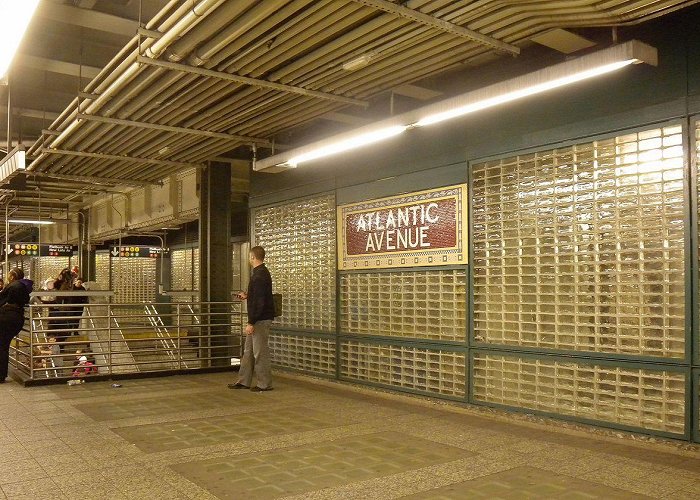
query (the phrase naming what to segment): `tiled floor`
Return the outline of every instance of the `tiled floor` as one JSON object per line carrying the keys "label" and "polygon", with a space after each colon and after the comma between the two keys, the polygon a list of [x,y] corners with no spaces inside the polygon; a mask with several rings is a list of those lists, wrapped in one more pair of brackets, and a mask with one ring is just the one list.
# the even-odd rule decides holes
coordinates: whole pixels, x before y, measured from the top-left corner
{"label": "tiled floor", "polygon": [[274,391],[261,393],[225,388],[234,376],[229,373],[123,381],[121,388],[111,388],[109,382],[95,382],[76,386],[22,387],[12,382],[0,386],[0,498],[198,499],[305,498],[636,498],[700,499],[700,448],[684,449],[673,443],[643,443],[585,431],[572,431],[439,403],[278,373]]}

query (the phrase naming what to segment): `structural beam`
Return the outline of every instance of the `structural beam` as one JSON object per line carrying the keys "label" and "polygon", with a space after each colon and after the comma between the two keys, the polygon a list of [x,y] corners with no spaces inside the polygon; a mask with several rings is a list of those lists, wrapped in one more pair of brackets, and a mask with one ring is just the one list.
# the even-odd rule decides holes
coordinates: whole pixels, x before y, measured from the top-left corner
{"label": "structural beam", "polygon": [[86,176],[62,174],[57,174],[45,172],[30,172],[30,177],[35,177],[59,180],[76,181],[84,183],[93,183],[108,184],[113,186],[118,185],[126,185],[139,187],[156,185],[161,186],[164,184],[160,181],[143,181],[130,179],[114,178],[95,176]]}
{"label": "structural beam", "polygon": [[[54,121],[59,117],[59,113],[33,109],[23,108],[19,108],[13,107],[12,111],[14,116],[21,116],[31,118],[44,119]],[[7,106],[0,106],[0,113],[5,114],[7,113]]]}
{"label": "structural beam", "polygon": [[58,4],[47,0],[43,0],[37,10],[36,15],[54,21],[73,25],[100,31],[131,37],[136,34],[138,27],[138,21],[127,19],[112,15],[83,8],[74,7],[67,5]]}
{"label": "structural beam", "polygon": [[369,107],[369,103],[365,101],[319,91],[252,78],[181,64],[158,60],[139,55],[136,60],[140,63],[160,67],[171,70],[239,83],[247,85],[301,95],[320,99],[365,107]]}
{"label": "structural beam", "polygon": [[353,0],[357,3],[383,11],[395,16],[413,21],[469,40],[490,47],[499,51],[517,55],[521,52],[517,46],[512,45],[470,29],[440,19],[386,0]]}
{"label": "structural beam", "polygon": [[42,148],[40,153],[81,157],[121,161],[144,164],[150,164],[182,168],[202,168],[203,164],[198,164],[172,161],[147,158],[136,157],[115,155],[80,151],[75,151],[58,149]]}
{"label": "structural beam", "polygon": [[20,54],[16,59],[16,63],[24,67],[50,72],[72,76],[92,79],[100,73],[100,68],[61,61],[24,54]]}
{"label": "structural beam", "polygon": [[244,142],[248,144],[255,143],[261,145],[271,145],[270,140],[246,136],[216,132],[187,128],[157,124],[128,120],[78,113],[77,119],[125,126],[139,128],[150,129],[169,132],[200,136],[221,139],[238,142]]}
{"label": "structural beam", "polygon": [[341,123],[352,125],[360,126],[370,124],[371,120],[351,115],[345,113],[335,112],[330,112],[318,117],[321,119]]}

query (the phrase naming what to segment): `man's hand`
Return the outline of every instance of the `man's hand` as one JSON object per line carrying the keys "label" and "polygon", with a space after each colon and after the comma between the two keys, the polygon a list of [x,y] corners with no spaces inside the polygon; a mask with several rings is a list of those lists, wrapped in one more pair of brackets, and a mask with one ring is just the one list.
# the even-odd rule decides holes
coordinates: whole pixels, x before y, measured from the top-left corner
{"label": "man's hand", "polygon": [[254,334],[254,325],[250,324],[249,323],[246,327],[245,331],[246,335],[250,335]]}
{"label": "man's hand", "polygon": [[247,293],[245,292],[239,292],[237,296],[238,298],[242,300],[246,300],[247,298]]}

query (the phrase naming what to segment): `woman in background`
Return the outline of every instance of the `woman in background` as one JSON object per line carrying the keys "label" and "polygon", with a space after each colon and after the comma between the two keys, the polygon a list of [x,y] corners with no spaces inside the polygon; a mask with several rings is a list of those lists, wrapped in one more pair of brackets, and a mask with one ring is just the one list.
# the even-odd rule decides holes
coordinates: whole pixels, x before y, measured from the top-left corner
{"label": "woman in background", "polygon": [[30,300],[27,283],[23,282],[24,274],[22,270],[18,268],[13,268],[8,274],[8,284],[0,293],[0,383],[4,383],[8,373],[9,355],[9,350],[12,339],[20,332],[24,324],[24,308]]}

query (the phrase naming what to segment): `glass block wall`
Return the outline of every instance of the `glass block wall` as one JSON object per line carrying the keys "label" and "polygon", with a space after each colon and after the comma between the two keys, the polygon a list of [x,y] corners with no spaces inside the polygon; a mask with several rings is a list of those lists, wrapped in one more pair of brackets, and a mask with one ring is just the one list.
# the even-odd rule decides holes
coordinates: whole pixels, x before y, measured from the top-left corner
{"label": "glass block wall", "polygon": [[335,375],[336,367],[336,342],[334,338],[327,338],[314,336],[292,335],[280,333],[275,333],[270,336],[270,344],[271,355],[275,365],[296,370],[313,372],[328,375]]}
{"label": "glass block wall", "polygon": [[466,391],[466,353],[434,348],[403,345],[379,344],[350,340],[343,340],[340,347],[340,373],[342,378],[404,388],[427,393],[439,394],[445,396],[464,398]]}
{"label": "glass block wall", "polygon": [[186,248],[171,251],[171,289],[176,291],[189,290],[199,290],[199,248]]}
{"label": "glass block wall", "polygon": [[255,209],[253,216],[255,245],[263,246],[267,252],[266,263],[272,275],[274,292],[283,294],[283,315],[275,321],[276,327],[330,332],[334,332],[336,323],[335,313],[336,245],[335,199],[332,194],[319,197],[300,200],[280,205]]}
{"label": "glass block wall", "polygon": [[472,169],[473,223],[474,323],[475,340],[483,343],[567,350],[633,354],[663,358],[682,358],[685,354],[685,308],[684,241],[685,221],[683,131],[678,125],[476,164]]}
{"label": "glass block wall", "polygon": [[41,289],[44,281],[48,278],[56,279],[62,270],[71,267],[71,261],[69,257],[43,256],[45,257],[36,257],[31,259],[29,278],[34,281],[34,289],[37,290]]}
{"label": "glass block wall", "polygon": [[95,283],[98,290],[111,290],[110,281],[111,257],[108,252],[96,252],[95,257]]}
{"label": "glass block wall", "polygon": [[340,324],[342,333],[388,336],[462,342],[466,341],[466,270],[452,270],[377,272],[342,274],[340,280],[340,295],[341,299]]}
{"label": "glass block wall", "polygon": [[156,259],[145,257],[128,258],[128,257],[111,258],[112,278],[112,289],[114,293],[113,303],[122,304],[127,304],[149,302],[155,302],[157,289],[156,270]]}
{"label": "glass block wall", "polygon": [[573,416],[584,419],[594,420],[682,435],[685,431],[686,377],[684,373],[648,368],[638,368],[546,359],[540,359],[492,353],[476,353],[473,358],[473,374],[474,400]]}

